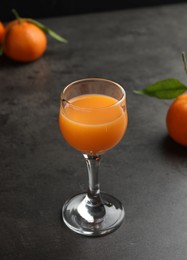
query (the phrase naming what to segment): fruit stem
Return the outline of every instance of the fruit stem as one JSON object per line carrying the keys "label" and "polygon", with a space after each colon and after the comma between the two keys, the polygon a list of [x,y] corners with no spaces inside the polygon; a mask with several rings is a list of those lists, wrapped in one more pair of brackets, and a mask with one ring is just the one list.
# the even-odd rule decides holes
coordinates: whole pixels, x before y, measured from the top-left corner
{"label": "fruit stem", "polygon": [[184,66],[185,71],[187,74],[187,64],[186,55],[184,51],[182,53],[182,58]]}
{"label": "fruit stem", "polygon": [[21,18],[17,11],[14,9],[12,9],[12,12],[15,16],[18,21],[21,22],[22,19]]}

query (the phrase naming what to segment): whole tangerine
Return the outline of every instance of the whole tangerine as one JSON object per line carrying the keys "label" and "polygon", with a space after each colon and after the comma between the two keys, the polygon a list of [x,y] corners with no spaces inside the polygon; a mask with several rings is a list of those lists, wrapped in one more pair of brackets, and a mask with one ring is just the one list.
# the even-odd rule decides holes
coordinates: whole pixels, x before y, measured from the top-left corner
{"label": "whole tangerine", "polygon": [[5,28],[2,22],[0,20],[0,42],[1,44],[4,37],[5,29]]}
{"label": "whole tangerine", "polygon": [[47,47],[47,38],[45,33],[36,25],[30,22],[25,19],[15,19],[7,24],[6,29],[5,27],[5,32],[3,44],[3,52],[10,58],[16,61],[27,62],[33,61],[37,59],[42,56],[45,51]]}
{"label": "whole tangerine", "polygon": [[170,135],[173,140],[182,145],[187,146],[187,93],[186,93],[177,97],[171,105],[167,113],[166,119],[166,123],[169,135]]}

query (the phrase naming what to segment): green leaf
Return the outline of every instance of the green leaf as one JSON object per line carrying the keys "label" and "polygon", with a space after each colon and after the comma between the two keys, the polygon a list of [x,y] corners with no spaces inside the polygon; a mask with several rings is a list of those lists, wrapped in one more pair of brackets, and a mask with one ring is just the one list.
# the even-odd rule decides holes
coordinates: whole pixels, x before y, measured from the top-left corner
{"label": "green leaf", "polygon": [[145,88],[141,90],[135,90],[134,93],[142,95],[146,95],[154,97],[161,99],[171,99],[175,98],[186,91],[187,91],[187,86],[186,86],[178,80],[176,79],[164,79],[166,80],[159,81],[153,84],[148,86]]}
{"label": "green leaf", "polygon": [[68,41],[64,38],[58,34],[54,31],[49,28],[41,23],[31,18],[24,18],[28,21],[36,25],[46,33],[50,35],[52,37],[58,41],[62,43],[67,43]]}
{"label": "green leaf", "polygon": [[30,18],[22,18],[15,9],[12,9],[13,14],[15,15],[16,19],[20,20],[18,21],[24,20],[28,21],[36,25],[37,26],[46,33],[50,35],[52,37],[58,41],[62,43],[67,43],[68,41],[64,38],[58,34],[57,33],[46,26],[39,22],[34,19]]}
{"label": "green leaf", "polygon": [[13,9],[11,10],[17,20],[21,20],[21,18],[16,9]]}

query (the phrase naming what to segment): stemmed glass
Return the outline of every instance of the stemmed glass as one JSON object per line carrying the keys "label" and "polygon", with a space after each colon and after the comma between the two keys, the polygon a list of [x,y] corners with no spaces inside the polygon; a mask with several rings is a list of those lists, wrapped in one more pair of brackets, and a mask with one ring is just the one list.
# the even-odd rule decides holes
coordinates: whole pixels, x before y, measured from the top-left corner
{"label": "stemmed glass", "polygon": [[98,78],[89,78],[76,81],[70,84],[62,91],[61,96],[59,119],[60,130],[66,141],[73,147],[82,153],[86,162],[88,173],[88,188],[87,192],[76,195],[66,201],[62,209],[62,216],[65,223],[71,230],[80,234],[88,236],[99,236],[107,234],[117,229],[123,221],[125,214],[123,206],[119,200],[108,194],[100,192],[99,173],[99,167],[102,154],[111,149],[120,142],[126,130],[127,126],[126,94],[124,89],[118,84],[109,80]]}

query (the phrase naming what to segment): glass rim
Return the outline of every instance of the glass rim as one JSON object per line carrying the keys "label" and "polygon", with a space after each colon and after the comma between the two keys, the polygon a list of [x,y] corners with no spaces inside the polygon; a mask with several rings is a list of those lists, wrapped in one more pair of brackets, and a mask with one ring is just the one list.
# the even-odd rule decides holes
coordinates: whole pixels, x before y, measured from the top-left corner
{"label": "glass rim", "polygon": [[[68,84],[62,91],[60,96],[61,98],[61,104],[62,106],[62,102],[65,102],[71,107],[78,110],[98,110],[110,108],[116,106],[117,106],[121,103],[126,99],[126,92],[122,86],[114,81],[103,78],[97,78],[93,77],[95,78],[85,78],[74,81]],[[100,107],[95,108],[81,107],[74,105],[70,102],[64,98],[65,93],[67,90],[69,88],[74,85],[78,83],[85,82],[87,81],[100,81],[107,82],[116,86],[121,91],[122,95],[118,101],[111,105]],[[85,95],[87,95],[86,93]]]}

